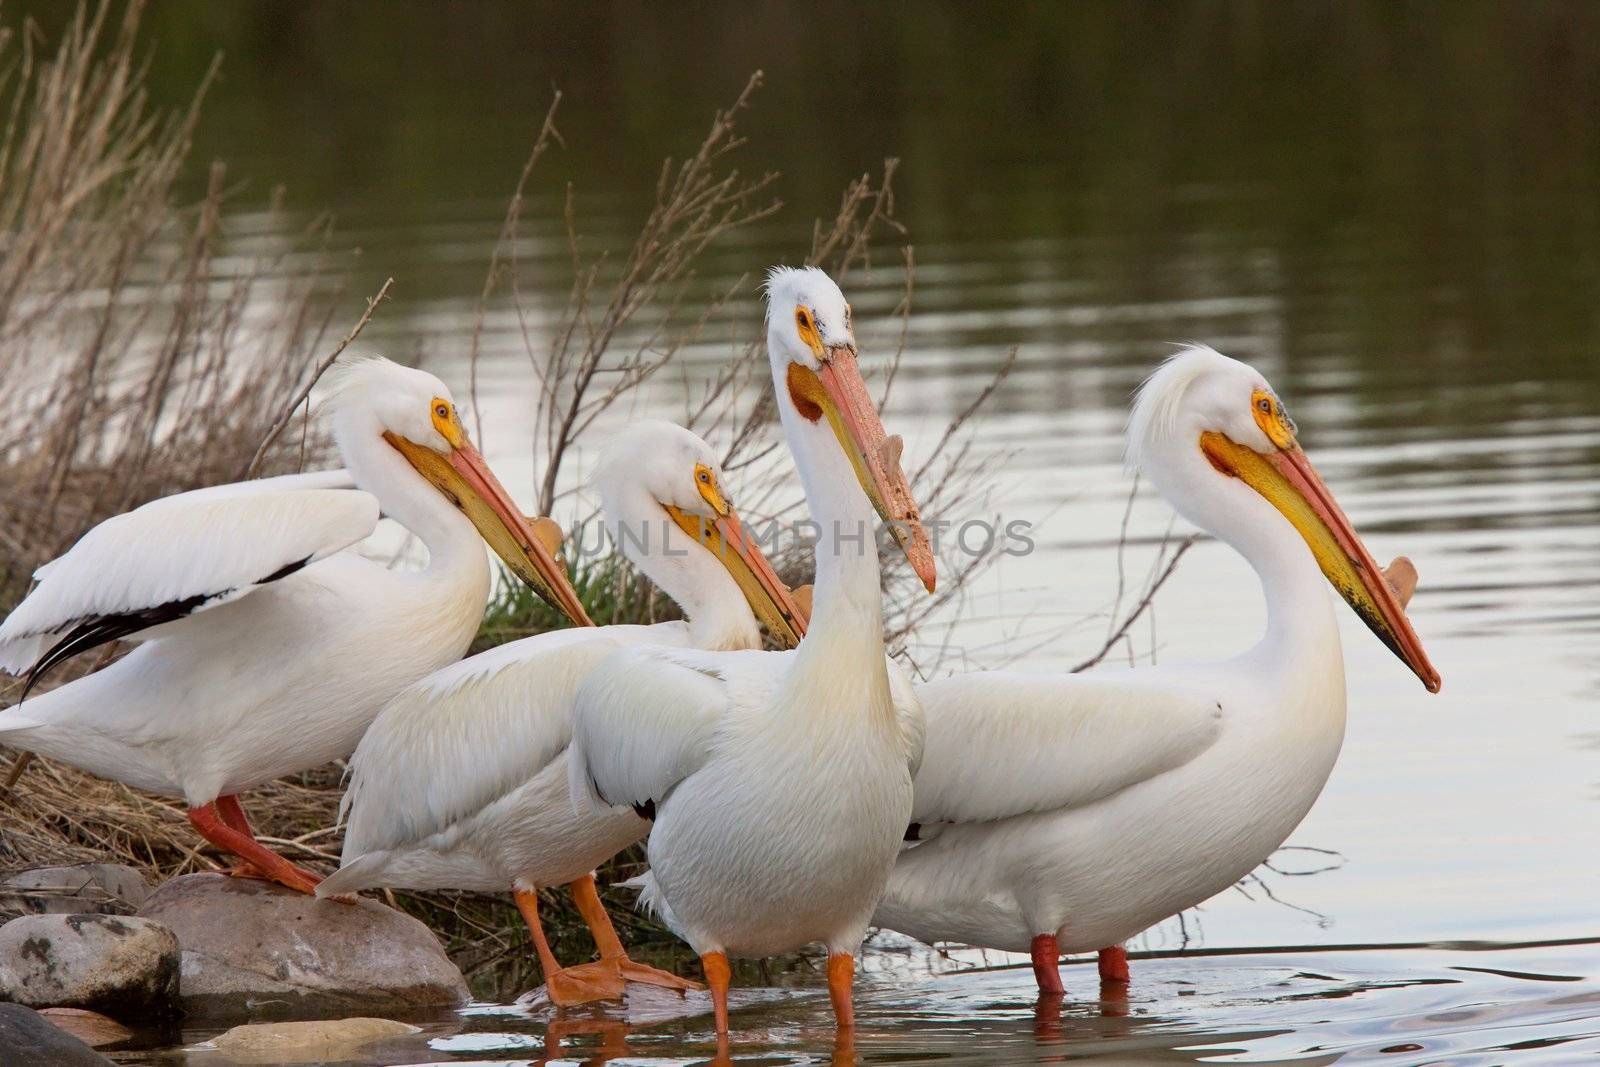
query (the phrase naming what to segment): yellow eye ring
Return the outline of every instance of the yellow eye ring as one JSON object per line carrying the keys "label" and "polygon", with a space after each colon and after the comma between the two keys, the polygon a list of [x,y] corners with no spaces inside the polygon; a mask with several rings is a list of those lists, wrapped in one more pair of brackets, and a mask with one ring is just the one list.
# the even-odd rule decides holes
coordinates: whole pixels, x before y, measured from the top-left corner
{"label": "yellow eye ring", "polygon": [[703,464],[695,464],[695,478],[698,484],[698,490],[701,497],[712,509],[716,515],[723,516],[729,514],[731,508],[729,503],[722,495],[715,476],[710,468]]}
{"label": "yellow eye ring", "polygon": [[1258,390],[1252,394],[1252,414],[1259,428],[1278,449],[1290,450],[1296,447],[1295,428],[1274,397],[1264,391]]}
{"label": "yellow eye ring", "polygon": [[815,317],[809,308],[801,306],[796,308],[795,317],[797,332],[800,338],[812,351],[819,360],[823,358],[823,346],[821,337]]}

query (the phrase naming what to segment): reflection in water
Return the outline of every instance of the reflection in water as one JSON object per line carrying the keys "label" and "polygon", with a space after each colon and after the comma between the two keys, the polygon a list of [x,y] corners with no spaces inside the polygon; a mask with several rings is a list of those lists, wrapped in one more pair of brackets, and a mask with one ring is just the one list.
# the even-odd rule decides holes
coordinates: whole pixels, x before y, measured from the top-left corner
{"label": "reflection in water", "polygon": [[1099,996],[1037,998],[1028,969],[952,973],[921,980],[866,980],[859,985],[859,1026],[853,1040],[840,1040],[829,1024],[825,991],[819,988],[749,990],[731,1012],[732,1038],[720,1047],[711,1026],[709,998],[641,988],[625,1005],[592,1005],[566,1012],[477,1008],[443,1032],[436,1026],[407,1044],[388,1044],[367,1063],[581,1064],[934,1065],[1040,1064],[1101,1057],[1120,1063],[1287,1062],[1318,1064],[1379,1058],[1391,1063],[1501,1064],[1600,1053],[1600,941],[1535,947],[1337,951],[1146,960],[1131,990],[1101,990]]}
{"label": "reflection in water", "polygon": [[[229,53],[200,141],[239,173],[289,184],[295,202],[337,211],[345,240],[362,248],[352,292],[369,292],[392,273],[398,289],[362,339],[463,382],[466,341],[501,216],[552,80],[564,88],[566,148],[535,179],[519,256],[533,333],[566,296],[570,261],[560,224],[565,179],[575,181],[586,248],[622,247],[652,194],[659,157],[691,145],[709,116],[759,64],[769,78],[748,119],[747,167],[779,169],[787,211],[706,253],[694,293],[713,293],[771,262],[792,261],[847,179],[892,154],[900,157],[898,208],[917,246],[910,349],[890,406],[913,456],[1016,344],[1018,369],[973,425],[981,445],[1007,454],[979,511],[1033,522],[1036,552],[1003,561],[963,608],[919,634],[918,658],[953,650],[952,667],[1066,668],[1100,645],[1119,570],[1141,576],[1171,519],[1145,492],[1128,518],[1132,548],[1120,565],[1114,551],[1129,486],[1119,459],[1127,397],[1172,341],[1200,339],[1256,364],[1281,390],[1325,476],[1379,556],[1411,555],[1422,572],[1412,617],[1450,686],[1426,703],[1366,633],[1345,628],[1351,712],[1345,751],[1328,789],[1293,843],[1339,850],[1347,867],[1294,885],[1290,900],[1329,921],[1225,893],[1186,930],[1158,928],[1147,945],[1232,944],[1586,934],[1600,839],[1593,807],[1600,751],[1585,743],[1600,682],[1600,375],[1594,309],[1600,305],[1600,158],[1589,120],[1600,101],[1600,7],[1484,4],[1448,21],[1382,5],[1176,4],[1145,18],[1102,4],[1018,8],[1004,25],[967,5],[851,11],[843,38],[803,31],[780,6],[704,5],[689,13],[403,7],[375,22],[342,3],[246,9],[181,0],[154,10],[157,78],[188,86],[212,47]],[[1249,646],[1263,611],[1252,578],[1217,545],[1202,544],[1186,557],[1133,647],[1169,659],[1217,659]],[[513,486],[533,481],[527,418],[537,393],[517,315],[493,314],[481,340],[486,450]],[[688,355],[688,382],[654,382],[645,407],[616,417],[682,415],[684,395],[758,327],[759,303],[750,287]],[[892,342],[903,284],[892,252],[850,280],[867,366]],[[395,64],[421,40],[475,73],[462,84],[449,64]],[[231,231],[247,238],[258,220],[239,215]],[[315,43],[358,36],[335,56]],[[854,76],[816,80],[843,62]]]}
{"label": "reflection in water", "polygon": [[[890,405],[912,456],[1017,344],[1018,369],[974,426],[983,445],[1008,453],[983,510],[1036,523],[1037,552],[1005,562],[958,617],[921,635],[929,647],[950,641],[962,666],[1064,668],[1101,643],[1119,569],[1115,546],[1129,487],[1118,453],[1127,397],[1171,341],[1200,339],[1256,364],[1280,389],[1326,477],[1379,557],[1410,554],[1422,571],[1412,617],[1450,685],[1431,702],[1358,626],[1345,629],[1351,707],[1348,740],[1330,785],[1293,842],[1339,851],[1348,864],[1290,887],[1288,899],[1328,920],[1225,893],[1190,918],[1193,943],[1248,945],[1593,935],[1600,765],[1593,712],[1600,683],[1600,370],[1595,309],[1600,306],[1600,6],[1465,4],[1448,19],[1402,4],[1029,5],[996,19],[979,5],[885,5],[848,10],[726,3],[548,8],[401,5],[372,20],[359,4],[226,5],[176,0],[154,7],[155,77],[182,98],[216,47],[229,53],[198,140],[261,190],[286,181],[293,207],[335,210],[344,242],[362,247],[352,292],[371,292],[392,273],[398,292],[362,339],[460,382],[474,308],[503,211],[552,82],[566,90],[565,140],[525,206],[524,286],[541,312],[565,298],[569,257],[559,226],[565,180],[574,180],[588,248],[619,247],[649,201],[660,157],[683,150],[756,65],[769,77],[746,128],[748,169],[778,168],[787,212],[707,254],[695,291],[710,294],[769,263],[793,261],[848,179],[894,154],[918,267],[909,351]],[[1145,964],[1120,1015],[1072,997],[1037,1014],[1027,975],[900,976],[898,984],[867,982],[855,1055],[863,1062],[1026,1063],[1096,1053],[1160,1061],[1379,1058],[1484,1062],[1595,1050],[1595,994],[1584,983],[1535,980],[1600,971],[1593,947],[1474,962],[1427,951]],[[1188,554],[1136,646],[1165,658],[1215,659],[1247,647],[1263,622],[1251,577],[1217,545]],[[512,486],[532,484],[526,417],[536,395],[516,316],[494,315],[482,339],[487,453]],[[826,1006],[809,991],[747,1008],[731,1053],[773,1063],[827,1062]],[[559,1036],[566,1054],[692,1063],[714,1054],[708,1021],[676,1018]],[[867,367],[890,342],[903,282],[892,253],[850,282]],[[708,374],[760,317],[749,290],[735,318],[713,322],[689,366]],[[1145,494],[1130,514],[1127,574],[1141,575],[1171,516]],[[681,415],[683,395],[664,383],[635,415]],[[543,1023],[521,1023],[530,1044],[491,1053],[513,1063],[544,1050]],[[229,232],[270,241],[254,215],[235,215]],[[418,1058],[484,1059],[465,1047],[420,1051]],[[1153,930],[1147,948],[1177,944],[1176,926]]]}
{"label": "reflection in water", "polygon": [[567,1043],[578,1036],[598,1036],[598,1043],[582,1050],[585,1058],[582,1062],[600,1064],[630,1054],[632,1050],[627,1045],[628,1025],[624,1020],[572,1020],[554,1019],[547,1024],[544,1036],[545,1061],[567,1058]]}

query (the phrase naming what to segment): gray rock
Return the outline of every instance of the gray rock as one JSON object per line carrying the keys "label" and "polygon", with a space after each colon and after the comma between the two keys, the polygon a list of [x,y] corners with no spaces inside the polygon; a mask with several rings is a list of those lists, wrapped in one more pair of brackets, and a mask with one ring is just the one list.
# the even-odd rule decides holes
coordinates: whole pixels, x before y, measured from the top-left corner
{"label": "gray rock", "polygon": [[112,1061],[95,1052],[80,1040],[54,1025],[29,1008],[15,1004],[0,1003],[0,1050],[8,1067],[112,1067]]}
{"label": "gray rock", "polygon": [[208,874],[179,877],[158,889],[139,914],[168,925],[176,932],[182,951],[180,1005],[187,1016],[223,1017],[313,1018],[355,1013],[392,1014],[463,1004],[468,996],[467,984],[432,932],[417,920],[368,899],[351,904],[316,899],[263,881]]}
{"label": "gray rock", "polygon": [[134,917],[71,914],[22,916],[0,927],[0,997],[32,1007],[78,1007],[124,1019],[139,1020],[172,1012],[179,987],[179,943],[173,932],[159,922]]}
{"label": "gray rock", "polygon": [[144,904],[152,889],[139,871],[126,865],[94,863],[69,866],[38,868],[8,873],[0,881],[0,915],[77,913],[131,914]]}

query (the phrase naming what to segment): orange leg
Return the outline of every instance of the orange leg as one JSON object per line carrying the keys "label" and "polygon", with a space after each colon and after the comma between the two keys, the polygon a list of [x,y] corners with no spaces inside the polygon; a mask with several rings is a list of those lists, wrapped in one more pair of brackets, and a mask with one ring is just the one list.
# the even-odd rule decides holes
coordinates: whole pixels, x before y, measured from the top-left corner
{"label": "orange leg", "polygon": [[830,997],[839,1031],[847,1031],[854,1028],[852,989],[854,966],[853,956],[845,953],[829,955],[827,972]]}
{"label": "orange leg", "polygon": [[1126,1017],[1129,1013],[1129,970],[1126,950],[1122,945],[1101,949],[1098,954],[1098,969],[1100,981],[1100,1006],[1102,1016],[1109,1018]]}
{"label": "orange leg", "polygon": [[703,954],[701,959],[707,982],[712,996],[716,1029],[719,1036],[726,1036],[728,1032],[728,1008],[727,1004],[728,990],[731,977],[731,969],[726,955],[720,951]]}
{"label": "orange leg", "polygon": [[619,972],[612,966],[591,965],[565,969],[560,967],[546,940],[538,915],[538,893],[514,889],[515,902],[530,930],[551,1002],[559,1006],[569,1006],[622,996],[624,984]]}
{"label": "orange leg", "polygon": [[1064,993],[1059,970],[1059,953],[1055,934],[1040,934],[1033,938],[1031,944],[1031,955],[1034,974],[1041,994],[1058,996]]}
{"label": "orange leg", "polygon": [[218,813],[224,824],[240,832],[254,836],[252,826],[236,794],[231,794],[217,797],[215,802]]}
{"label": "orange leg", "polygon": [[226,816],[219,809],[220,800],[188,810],[188,818],[195,830],[207,841],[244,861],[240,874],[274,882],[311,896],[322,879],[318,875],[299,867],[260,844],[248,829],[242,830],[228,822],[228,817],[236,813],[242,820],[243,814],[235,798],[224,798],[232,801],[232,811]]}
{"label": "orange leg", "polygon": [[599,897],[594,877],[590,874],[568,885],[578,910],[593,936],[602,961],[615,963],[624,980],[665,987],[682,991],[703,989],[701,984],[634,961],[629,958]]}
{"label": "orange leg", "polygon": [[[217,813],[224,825],[234,830],[254,838],[253,828],[236,795],[230,794],[216,798],[215,804]],[[222,872],[232,877],[247,878],[271,881],[272,877],[256,865],[248,862],[242,862]]]}
{"label": "orange leg", "polygon": [[1119,945],[1098,950],[1098,970],[1101,983],[1116,983],[1127,984],[1131,980],[1126,949]]}

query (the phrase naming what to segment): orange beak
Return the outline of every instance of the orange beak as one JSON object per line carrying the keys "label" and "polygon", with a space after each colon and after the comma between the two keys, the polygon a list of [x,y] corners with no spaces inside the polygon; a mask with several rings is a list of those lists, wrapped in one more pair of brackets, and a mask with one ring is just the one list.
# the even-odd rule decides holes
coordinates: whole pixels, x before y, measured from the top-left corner
{"label": "orange beak", "polygon": [[1357,535],[1352,524],[1297,443],[1265,454],[1234,442],[1224,434],[1212,431],[1200,435],[1201,450],[1219,471],[1240,478],[1275,506],[1295,527],[1307,544],[1327,579],[1380,640],[1416,674],[1430,692],[1439,692],[1442,678],[1430,662],[1394,588]]}
{"label": "orange beak", "polygon": [[744,594],[752,610],[775,638],[786,647],[795,647],[803,639],[808,625],[808,612],[801,607],[778,576],[754,540],[746,531],[732,507],[722,502],[717,514],[705,516],[663,504],[669,515],[683,530],[713,553],[729,572]]}
{"label": "orange beak", "polygon": [[391,432],[384,432],[384,437],[430,482],[467,515],[481,535],[508,567],[576,625],[593,626],[564,568],[538,536],[475,447],[462,433],[447,455]]}
{"label": "orange beak", "polygon": [[852,464],[862,487],[929,593],[936,587],[936,566],[929,539],[900,461],[903,442],[898,436],[888,438],[858,368],[854,346],[837,345],[827,349],[820,370],[814,373],[796,363],[790,366],[790,390],[822,408]]}

